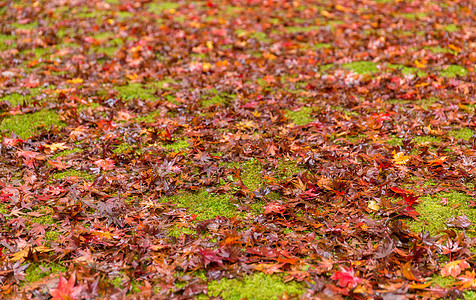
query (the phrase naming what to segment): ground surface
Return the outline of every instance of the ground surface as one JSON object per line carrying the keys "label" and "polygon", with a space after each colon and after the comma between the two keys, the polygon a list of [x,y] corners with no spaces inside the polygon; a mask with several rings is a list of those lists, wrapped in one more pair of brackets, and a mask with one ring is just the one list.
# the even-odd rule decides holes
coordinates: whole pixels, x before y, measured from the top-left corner
{"label": "ground surface", "polygon": [[325,299],[475,298],[475,186],[476,164],[475,116],[476,9],[473,1],[367,1],[151,1],[49,1],[0,1],[0,107],[1,111],[0,250],[0,298],[65,299],[128,297],[254,299],[319,297]]}

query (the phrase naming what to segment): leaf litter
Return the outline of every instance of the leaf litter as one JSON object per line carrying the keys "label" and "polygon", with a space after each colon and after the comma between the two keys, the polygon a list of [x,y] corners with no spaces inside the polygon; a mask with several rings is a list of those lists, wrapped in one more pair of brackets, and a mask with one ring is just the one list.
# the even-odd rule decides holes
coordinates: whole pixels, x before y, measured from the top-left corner
{"label": "leaf litter", "polygon": [[[208,296],[218,298],[262,297],[339,299],[345,297],[369,299],[455,298],[474,295],[475,216],[474,207],[476,165],[474,75],[476,43],[470,33],[475,21],[471,1],[227,1],[136,1],[35,1],[0,1],[2,51],[0,61],[1,156],[0,207],[0,291],[2,298],[67,299],[128,297],[133,298],[181,299]],[[442,228],[428,232],[435,205],[445,212]],[[229,282],[250,283],[257,291],[227,292]],[[32,282],[27,280],[29,272],[40,269],[44,276]],[[453,280],[447,286],[436,283],[437,276]],[[260,288],[260,281],[276,285],[277,289]],[[432,206],[420,206],[433,197],[439,198]],[[451,201],[440,195],[452,195]]]}

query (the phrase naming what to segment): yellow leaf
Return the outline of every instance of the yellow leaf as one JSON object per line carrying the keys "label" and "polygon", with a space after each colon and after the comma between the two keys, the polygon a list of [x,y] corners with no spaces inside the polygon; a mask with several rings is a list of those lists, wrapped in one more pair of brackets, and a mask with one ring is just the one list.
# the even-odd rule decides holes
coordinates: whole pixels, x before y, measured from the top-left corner
{"label": "yellow leaf", "polygon": [[407,163],[410,159],[410,156],[407,156],[402,152],[395,153],[395,150],[393,153],[394,155],[393,162],[398,165],[403,165]]}
{"label": "yellow leaf", "polygon": [[79,83],[83,83],[85,81],[81,78],[76,78],[72,79],[66,81],[69,83],[75,84]]}
{"label": "yellow leaf", "polygon": [[258,117],[262,116],[261,115],[261,113],[256,110],[253,112],[253,116]]}
{"label": "yellow leaf", "polygon": [[368,203],[369,210],[370,209],[376,211],[380,210],[380,207],[376,201],[372,200],[371,199]]}
{"label": "yellow leaf", "polygon": [[46,253],[51,251],[53,250],[45,246],[38,246],[33,248],[30,246],[26,246],[21,250],[11,255],[10,258],[13,261],[23,260],[29,256],[31,252],[32,253]]}
{"label": "yellow leaf", "polygon": [[426,68],[426,62],[423,58],[421,62],[420,62],[417,60],[414,61],[415,64],[417,68]]}
{"label": "yellow leaf", "polygon": [[236,125],[239,130],[244,130],[254,128],[256,128],[256,126],[253,121],[249,120],[240,122],[237,124]]}
{"label": "yellow leaf", "polygon": [[202,68],[202,69],[204,72],[208,72],[209,70],[213,68],[213,65],[209,63],[203,63]]}
{"label": "yellow leaf", "polygon": [[213,42],[212,41],[208,41],[206,42],[206,46],[209,50],[213,50],[214,46],[213,47]]}
{"label": "yellow leaf", "polygon": [[66,145],[65,147],[65,143],[54,143],[52,144],[43,146],[45,147],[49,149],[49,150],[53,152],[57,150],[62,150],[69,149]]}

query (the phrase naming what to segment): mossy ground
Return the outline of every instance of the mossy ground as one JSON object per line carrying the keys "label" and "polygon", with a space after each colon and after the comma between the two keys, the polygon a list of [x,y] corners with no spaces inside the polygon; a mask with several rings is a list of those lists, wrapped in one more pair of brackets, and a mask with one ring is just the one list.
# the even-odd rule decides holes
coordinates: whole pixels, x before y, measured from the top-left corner
{"label": "mossy ground", "polygon": [[370,61],[359,61],[355,62],[349,63],[341,65],[343,68],[348,69],[358,74],[369,74],[374,73],[378,71],[377,64],[374,63]]}
{"label": "mossy ground", "polygon": [[232,300],[247,299],[252,300],[278,299],[284,295],[291,296],[298,296],[305,292],[304,285],[294,281],[285,284],[282,278],[276,275],[272,276],[261,273],[253,273],[255,274],[245,276],[242,280],[234,279],[226,279],[224,278],[219,281],[212,281],[208,283],[208,296],[220,296],[226,299]]}
{"label": "mossy ground", "polygon": [[79,170],[73,169],[72,168],[64,171],[54,173],[52,176],[55,180],[62,179],[70,177],[77,177],[82,178],[87,181],[91,181],[94,180],[95,176],[94,174]]}
{"label": "mossy ground", "polygon": [[[224,279],[208,283],[208,296],[220,296],[226,299],[272,299],[285,295],[302,294],[305,288],[302,284],[294,282],[285,283],[281,277],[256,273],[244,276],[242,280],[234,279]],[[432,235],[438,234],[446,227],[445,223],[451,217],[465,215],[474,223],[476,219],[475,209],[468,206],[469,197],[457,192],[451,192],[421,197],[416,209],[421,214],[418,221],[408,222],[409,227],[415,231],[429,230]],[[243,214],[237,208],[241,203],[230,194],[210,193],[203,189],[195,192],[178,192],[175,196],[161,198],[160,201],[176,203],[178,207],[185,207],[189,213],[197,215],[197,220],[204,220],[220,216],[231,217]],[[25,139],[53,126],[60,128],[64,126],[55,110],[43,109],[35,113],[7,116],[0,125],[0,130],[15,134]],[[432,71],[408,65],[377,63],[370,61],[356,61],[348,64],[336,65],[331,63],[316,66],[316,71],[324,74],[331,70],[343,68],[364,75],[378,72],[385,67],[391,71],[397,71],[404,75],[415,75],[422,78]],[[176,104],[174,95],[158,96],[157,89],[168,89],[163,83],[173,81],[169,80],[150,84],[132,83],[111,86],[121,100],[155,100],[164,98],[170,102]],[[246,162],[231,163],[227,166],[240,168],[243,184],[252,192],[264,186],[262,164],[254,159]],[[118,39],[108,32],[100,32],[92,36],[100,43],[89,48],[87,54],[103,54],[112,58],[124,44],[124,39]],[[327,21],[317,25],[295,18],[295,25],[282,27],[288,35],[311,35],[325,27],[336,28],[341,21]],[[50,274],[56,274],[67,271],[62,263],[32,263],[27,270],[27,282],[35,282]],[[212,109],[229,105],[237,96],[233,94],[223,94],[213,89],[200,100],[203,108]],[[31,104],[45,89],[35,88],[3,96],[0,101],[9,101],[13,107],[22,104]],[[303,107],[286,111],[286,116],[297,126],[305,125],[315,120],[315,109],[311,107]],[[107,16],[102,12],[85,9],[80,11],[76,9],[72,11],[55,11],[55,14],[74,15],[80,18],[89,19],[91,24],[101,24]],[[239,29],[233,32],[241,38],[253,39],[254,43],[270,43],[273,31],[259,31]],[[46,242],[57,241],[61,234],[53,228],[57,222],[49,215],[29,219],[31,224],[53,225],[45,235]],[[149,12],[157,15],[172,12],[184,4],[167,0],[166,2],[146,3]],[[66,170],[52,173],[52,180],[61,180],[73,176],[82,178],[87,181],[93,181],[96,174],[71,168]],[[279,180],[305,170],[294,163],[283,159],[275,173]],[[39,47],[21,51],[21,55],[28,57],[32,60],[50,58],[54,50]],[[444,65],[437,74],[446,77],[466,76],[469,71],[460,65]],[[162,147],[169,153],[192,148],[188,139],[180,139],[170,143],[161,143]],[[0,34],[0,52],[14,48],[19,40],[13,35]],[[469,141],[475,132],[468,128],[450,130],[449,135],[460,141]],[[419,100],[397,100],[397,104],[418,105],[428,111],[438,98]],[[413,142],[419,145],[427,143],[431,145],[442,143],[443,137],[427,135],[414,137]],[[316,41],[309,45],[302,44],[302,48],[317,51],[326,51],[333,48],[333,42],[320,42]],[[196,232],[188,223],[182,227],[175,226],[169,229],[169,235],[177,237]],[[137,147],[124,143],[116,146],[113,150],[116,154],[127,153],[143,154]],[[435,54],[458,54],[455,50],[438,46],[425,48]],[[264,201],[254,199],[250,204],[252,214],[258,214],[263,212]],[[139,122],[156,122],[158,115],[156,111],[146,115],[140,115],[135,120]],[[38,21],[25,24],[11,23],[14,29],[31,30],[39,26]],[[426,13],[416,12],[398,15],[402,18],[412,20],[426,18]],[[402,146],[404,139],[391,135],[385,144],[392,146]],[[53,158],[66,157],[82,151],[80,148],[58,152]],[[442,286],[447,286],[452,283],[452,279],[435,276],[432,281]],[[460,26],[455,24],[442,25],[441,30],[452,33],[460,30]],[[224,10],[229,18],[245,8],[228,6]],[[74,31],[60,27],[57,35],[61,38],[72,36]],[[65,47],[79,49],[81,44],[72,42],[57,44],[57,50]],[[348,140],[355,143],[367,137],[365,134],[343,136]],[[358,113],[336,106],[334,109],[352,117],[359,117]],[[135,15],[125,11],[115,12],[119,19],[131,18]],[[110,282],[117,287],[121,286],[124,276],[118,276]],[[270,90],[265,81],[260,78],[255,81],[266,91]],[[0,203],[0,213],[7,215],[11,211]],[[373,0],[381,4],[399,2],[395,0]],[[468,299],[476,299],[475,292],[465,292]],[[279,199],[282,195],[273,192],[268,198]],[[188,21],[179,15],[172,18],[178,22]],[[424,184],[424,188],[431,188],[436,184],[429,181]],[[201,54],[192,54],[197,59],[203,59],[208,56]],[[118,0],[106,0],[107,3],[118,4]],[[238,179],[231,176],[229,182],[236,183]],[[447,198],[448,204],[440,204],[442,198]],[[275,18],[271,23],[279,24],[281,19]],[[133,290],[139,292],[137,284],[133,282]],[[216,16],[209,16],[206,21],[214,21]],[[53,71],[61,75],[68,74],[64,71]],[[474,235],[474,230],[470,228],[467,233]],[[255,57],[262,57],[261,53],[257,52]],[[474,111],[474,105],[467,106]],[[287,229],[286,233],[291,233],[292,229]],[[200,10],[204,5],[197,4]],[[164,58],[157,54],[159,60]]]}
{"label": "mossy ground", "polygon": [[312,111],[313,113],[313,108],[309,107],[303,107],[298,110],[293,111],[289,109],[286,113],[287,117],[294,123],[299,126],[301,125],[305,125],[313,121],[314,119],[311,115]]}
{"label": "mossy ground", "polygon": [[[466,216],[473,224],[476,223],[476,210],[472,207],[469,206],[471,198],[468,196],[459,192],[453,191],[449,193],[440,193],[430,196],[425,196],[418,199],[419,203],[416,207],[416,211],[420,214],[418,221],[413,221],[409,223],[410,229],[415,232],[428,231],[433,235],[441,234],[441,231],[447,229],[447,223],[449,219],[460,216]],[[467,231],[471,236],[475,236],[474,228],[469,227]],[[447,204],[442,204],[443,200],[447,200]]]}
{"label": "mossy ground", "polygon": [[44,263],[32,262],[34,263],[30,263],[29,267],[25,270],[26,276],[26,282],[35,282],[40,280],[45,277],[51,275],[49,274],[54,274],[63,273],[67,271],[67,268],[62,264],[56,263],[50,262],[52,263]]}
{"label": "mossy ground", "polygon": [[53,126],[60,128],[64,126],[64,123],[61,122],[58,114],[51,110],[42,110],[36,113],[28,114],[24,114],[16,115],[5,118],[2,122],[0,126],[0,131],[6,131],[17,135],[24,139],[28,138],[37,133],[42,129],[48,129]]}

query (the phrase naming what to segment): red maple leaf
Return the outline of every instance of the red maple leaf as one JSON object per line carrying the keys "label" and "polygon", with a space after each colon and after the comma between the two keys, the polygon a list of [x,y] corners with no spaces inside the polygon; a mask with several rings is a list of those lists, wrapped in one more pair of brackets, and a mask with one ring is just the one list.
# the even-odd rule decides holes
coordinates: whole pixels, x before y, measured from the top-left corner
{"label": "red maple leaf", "polygon": [[110,170],[114,168],[114,164],[115,164],[114,160],[113,160],[109,158],[105,159],[100,159],[95,161],[94,164],[96,165],[105,171],[106,171]]}
{"label": "red maple leaf", "polygon": [[351,268],[344,268],[346,267],[342,268],[342,271],[337,271],[332,275],[331,279],[336,280],[338,280],[339,285],[344,288],[348,288],[346,287],[352,288],[356,287],[362,280],[358,277],[354,275],[355,271]]}
{"label": "red maple leaf", "polygon": [[270,203],[264,207],[264,214],[269,214],[274,213],[281,214],[285,211],[286,207],[287,206],[276,204],[278,203]]}
{"label": "red maple leaf", "polygon": [[413,207],[413,205],[417,203],[417,198],[418,200],[419,196],[415,196],[414,197],[413,192],[408,193],[410,194],[405,194],[404,193],[403,198],[408,205],[408,206]]}
{"label": "red maple leaf", "polygon": [[18,157],[23,157],[24,159],[24,163],[30,168],[34,168],[36,161],[41,160],[45,160],[46,158],[47,157],[38,152],[29,151],[25,151],[19,150],[17,153]]}
{"label": "red maple leaf", "polygon": [[206,249],[203,249],[199,250],[200,255],[202,256],[205,267],[207,267],[208,264],[213,263],[218,263],[216,264],[221,265],[223,264],[222,257],[218,255],[219,250]]}
{"label": "red maple leaf", "polygon": [[52,296],[52,300],[72,300],[79,299],[79,297],[83,288],[82,286],[76,286],[75,288],[75,283],[76,279],[74,274],[73,276],[71,276],[69,280],[61,276],[60,277],[57,290],[56,288],[50,291],[50,295]]}

